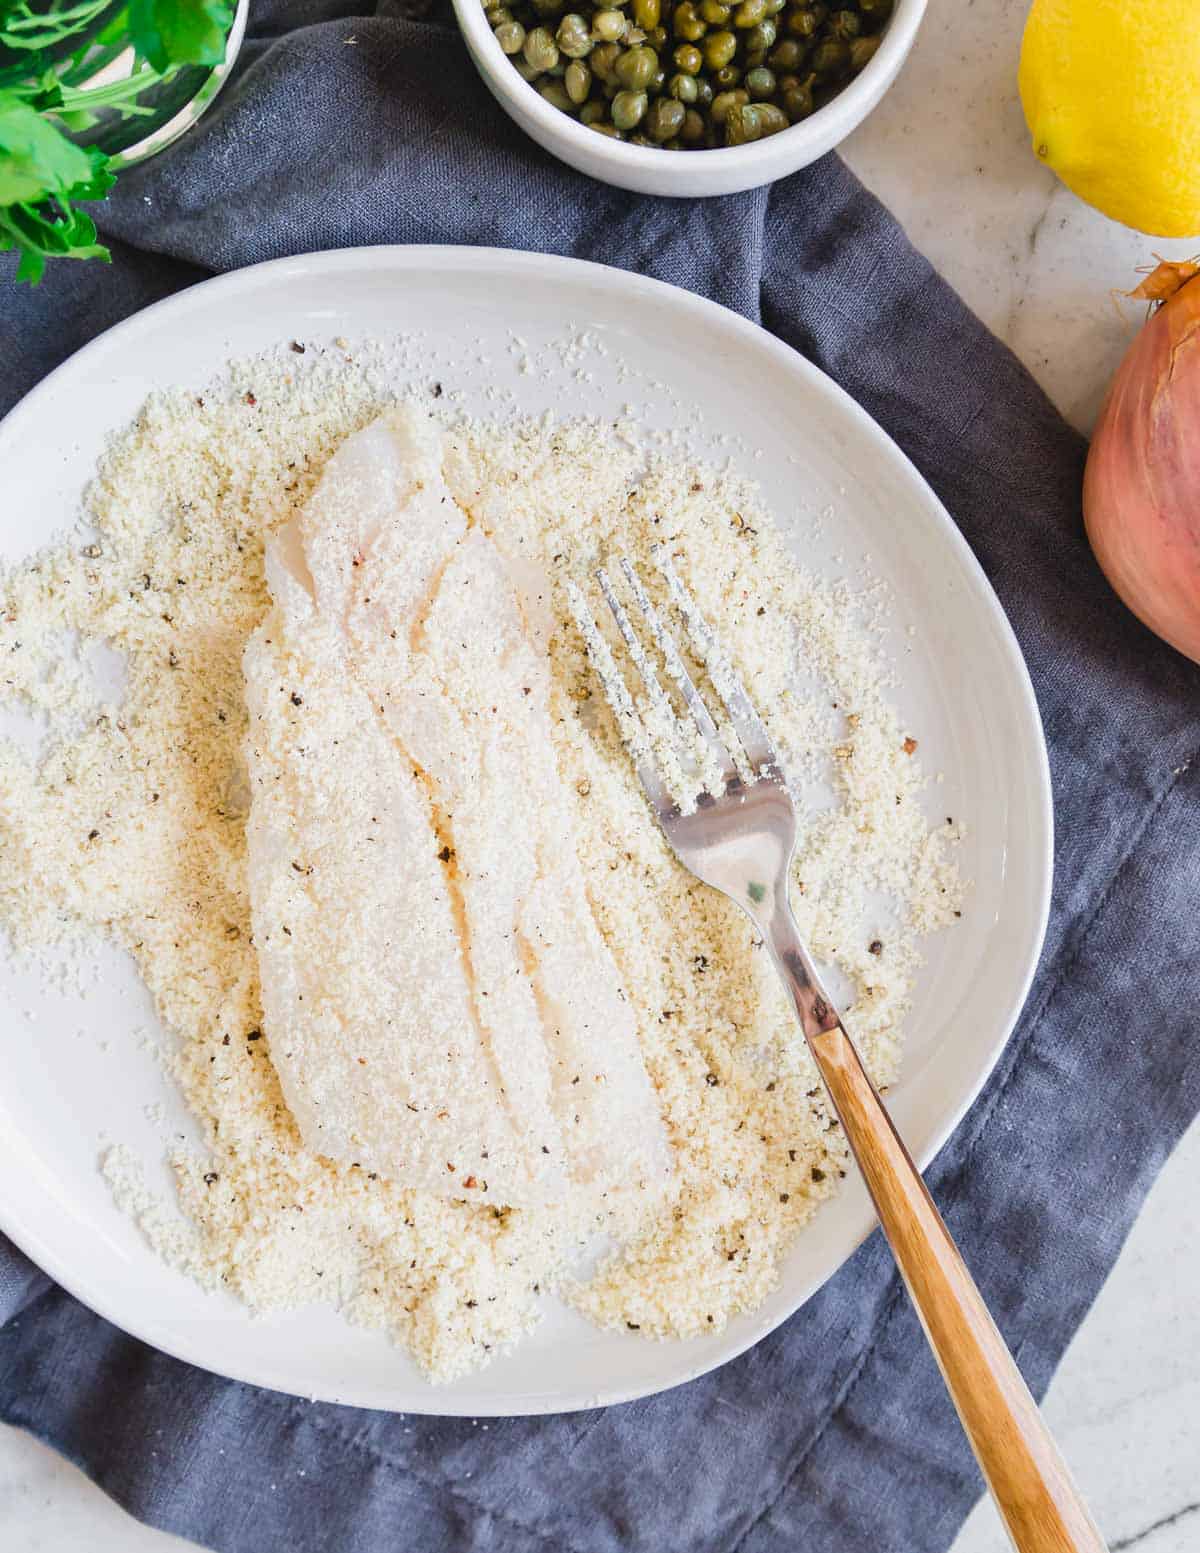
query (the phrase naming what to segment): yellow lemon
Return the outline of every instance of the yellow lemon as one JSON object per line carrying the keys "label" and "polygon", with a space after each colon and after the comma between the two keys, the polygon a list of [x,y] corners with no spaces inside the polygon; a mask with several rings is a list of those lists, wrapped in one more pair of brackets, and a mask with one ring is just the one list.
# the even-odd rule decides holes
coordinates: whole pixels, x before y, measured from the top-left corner
{"label": "yellow lemon", "polygon": [[1200,0],[1034,0],[1025,28],[1019,71],[1020,95],[1036,154],[1079,196],[1109,216],[1147,234],[1181,238],[1200,234]]}

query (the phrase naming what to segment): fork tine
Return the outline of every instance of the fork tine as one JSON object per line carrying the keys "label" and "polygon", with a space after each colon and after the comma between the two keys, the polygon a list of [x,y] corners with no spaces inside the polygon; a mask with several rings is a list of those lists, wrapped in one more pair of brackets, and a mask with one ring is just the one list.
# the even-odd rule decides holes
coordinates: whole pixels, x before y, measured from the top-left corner
{"label": "fork tine", "polygon": [[778,758],[769,736],[738,677],[713,632],[679,577],[664,546],[656,545],[651,552],[652,559],[667,585],[670,596],[680,611],[694,646],[728,712],[738,738],[756,776],[760,777],[779,770]]}
{"label": "fork tine", "polygon": [[704,738],[724,751],[723,742],[705,703],[696,688],[682,661],[672,639],[628,558],[623,557],[619,563],[637,603],[663,656],[667,671],[679,687],[690,712]]}
{"label": "fork tine", "polygon": [[605,569],[601,568],[596,572],[596,578],[601,591],[613,615],[624,643],[656,710],[674,722],[674,711],[654,669],[648,658],[623,606],[614,591],[610,577]]}
{"label": "fork tine", "polygon": [[[621,557],[619,564],[638,606],[662,654],[667,672],[679,688],[700,737],[700,747],[711,769],[705,773],[706,785],[715,786],[718,793],[737,776],[736,767],[707,707],[691,679],[672,639],[628,558]],[[602,572],[601,585],[617,619],[618,626],[634,660],[647,683],[653,681],[653,692],[660,696],[673,720],[674,711],[635,634],[624,610],[614,598]]]}
{"label": "fork tine", "polygon": [[626,745],[640,781],[652,806],[661,816],[671,812],[677,807],[660,778],[653,755],[648,746],[642,724],[624,679],[579,587],[571,579],[566,584],[567,597],[590,659],[616,717],[621,738]]}

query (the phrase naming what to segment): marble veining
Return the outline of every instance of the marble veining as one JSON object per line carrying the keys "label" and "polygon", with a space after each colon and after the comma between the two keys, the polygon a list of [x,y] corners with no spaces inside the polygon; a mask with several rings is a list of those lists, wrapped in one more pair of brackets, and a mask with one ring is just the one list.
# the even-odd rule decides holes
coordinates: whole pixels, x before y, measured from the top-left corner
{"label": "marble veining", "polygon": [[[911,237],[988,325],[1008,343],[1074,425],[1089,428],[1109,379],[1141,318],[1138,308],[1114,300],[1152,256],[1191,257],[1200,242],[1164,243],[1124,230],[1085,207],[1032,158],[1016,92],[1016,61],[1027,0],[931,0],[924,28],[902,76],[876,112],[843,149],[852,167],[900,218]],[[1163,1173],[1113,1275],[1064,1361],[1047,1400],[1047,1414],[1115,1552],[1188,1553],[1200,1545],[1200,1301],[1200,1208],[1193,1185],[1200,1176],[1200,1128],[1197,1123]],[[0,1545],[9,1553],[166,1553],[192,1544],[134,1524],[75,1469],[29,1437],[0,1425]],[[1008,1546],[990,1504],[979,1504],[950,1553],[1004,1553]]]}

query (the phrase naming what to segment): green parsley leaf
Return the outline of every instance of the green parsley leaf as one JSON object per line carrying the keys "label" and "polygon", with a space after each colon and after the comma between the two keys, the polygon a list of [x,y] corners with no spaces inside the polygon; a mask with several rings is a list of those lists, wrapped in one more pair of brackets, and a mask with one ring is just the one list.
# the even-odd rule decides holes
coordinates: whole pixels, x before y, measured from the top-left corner
{"label": "green parsley leaf", "polygon": [[[16,278],[37,284],[50,257],[109,259],[90,216],[74,207],[81,201],[102,199],[114,181],[104,152],[74,143],[87,137],[101,109],[129,117],[144,111],[135,100],[146,83],[173,76],[182,66],[216,66],[223,61],[235,10],[233,0],[131,0],[113,6],[110,0],[0,0],[0,251],[17,248],[21,256]],[[109,63],[132,45],[137,69],[129,81],[75,84],[84,64],[96,57]]]}
{"label": "green parsley leaf", "polygon": [[227,0],[131,0],[128,9],[130,35],[136,49],[157,71],[164,72],[177,64],[214,65],[223,63],[227,36],[233,21],[233,5]]}
{"label": "green parsley leaf", "polygon": [[0,46],[11,51],[54,49],[59,45],[86,31],[108,6],[108,0],[56,0],[0,0]]}
{"label": "green parsley leaf", "polygon": [[109,259],[109,251],[97,242],[95,224],[87,214],[72,207],[72,201],[102,199],[114,181],[103,152],[75,147],[55,127],[13,93],[0,93],[0,250],[15,248],[21,253],[16,279],[38,283],[49,257]]}
{"label": "green parsley leaf", "polygon": [[66,191],[66,196],[73,201],[83,200],[87,201],[104,199],[116,180],[115,175],[108,168],[109,159],[107,154],[94,147],[85,148],[84,154],[88,159],[89,164],[88,173]]}
{"label": "green parsley leaf", "polygon": [[0,205],[39,201],[52,196],[67,194],[75,185],[92,181],[96,170],[93,154],[70,143],[47,119],[10,91],[0,94]]}
{"label": "green parsley leaf", "polygon": [[11,205],[0,210],[0,249],[15,248],[22,253],[15,279],[37,285],[42,277],[48,258],[98,259],[111,263],[110,251],[96,241],[96,228],[90,217],[78,210],[68,210],[58,219],[28,205]]}

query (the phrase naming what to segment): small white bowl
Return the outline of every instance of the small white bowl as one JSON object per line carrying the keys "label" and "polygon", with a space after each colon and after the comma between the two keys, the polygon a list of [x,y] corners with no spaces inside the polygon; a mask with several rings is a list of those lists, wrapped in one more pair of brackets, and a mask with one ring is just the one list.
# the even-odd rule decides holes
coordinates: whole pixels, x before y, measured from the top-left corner
{"label": "small white bowl", "polygon": [[549,104],[522,78],[496,41],[480,0],[452,0],[470,54],[487,87],[512,119],[543,148],[578,170],[607,183],[640,193],[688,198],[723,195],[761,186],[810,164],[842,141],[875,107],[894,80],[911,47],[925,10],[927,0],[898,0],[878,50],[865,67],[833,100],[806,120],[765,139],[736,147],[676,152],[632,145],[598,134]]}

